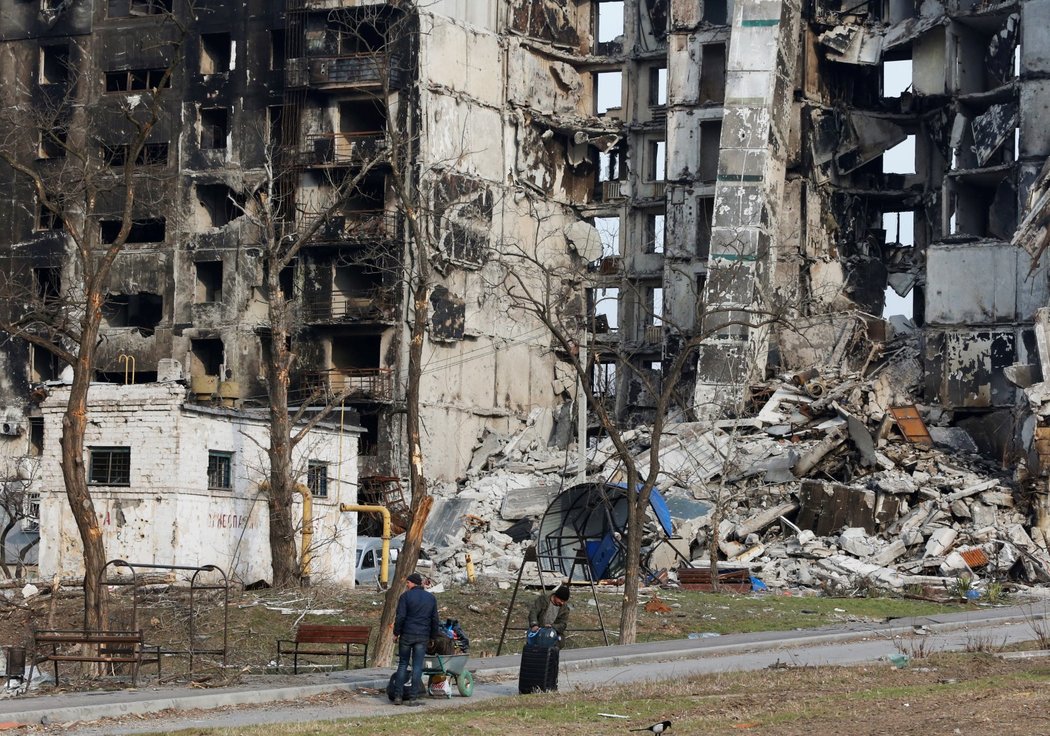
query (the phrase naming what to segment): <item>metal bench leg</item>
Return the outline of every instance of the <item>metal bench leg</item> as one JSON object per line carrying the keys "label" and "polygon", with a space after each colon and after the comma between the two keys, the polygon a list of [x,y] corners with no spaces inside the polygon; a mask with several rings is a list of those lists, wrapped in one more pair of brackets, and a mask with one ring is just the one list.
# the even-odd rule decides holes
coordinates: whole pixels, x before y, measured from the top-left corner
{"label": "metal bench leg", "polygon": [[348,642],[345,646],[345,670],[350,670],[350,645]]}

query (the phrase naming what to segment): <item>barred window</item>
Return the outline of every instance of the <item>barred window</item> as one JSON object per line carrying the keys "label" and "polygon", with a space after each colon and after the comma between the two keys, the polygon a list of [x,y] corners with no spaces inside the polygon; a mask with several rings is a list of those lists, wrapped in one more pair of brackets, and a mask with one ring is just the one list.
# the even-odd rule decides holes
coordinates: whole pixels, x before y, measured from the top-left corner
{"label": "barred window", "polygon": [[216,451],[209,451],[208,466],[208,488],[220,490],[232,490],[232,453]]}
{"label": "barred window", "polygon": [[309,461],[308,465],[307,482],[308,487],[312,495],[317,498],[328,498],[328,463],[320,461]]}
{"label": "barred window", "polygon": [[130,485],[130,447],[91,447],[90,452],[90,462],[89,483],[95,485],[115,485],[126,486]]}

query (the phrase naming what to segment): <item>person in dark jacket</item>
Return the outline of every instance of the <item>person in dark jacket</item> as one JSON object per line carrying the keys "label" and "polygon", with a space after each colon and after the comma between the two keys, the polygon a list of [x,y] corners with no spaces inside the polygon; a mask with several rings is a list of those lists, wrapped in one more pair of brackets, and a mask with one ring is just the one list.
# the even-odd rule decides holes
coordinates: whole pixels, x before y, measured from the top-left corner
{"label": "person in dark jacket", "polygon": [[529,621],[530,631],[534,632],[543,627],[552,627],[558,635],[558,646],[561,647],[567,626],[570,609],[568,602],[570,595],[570,588],[563,583],[554,592],[549,595],[545,592],[541,593],[533,603],[529,611]]}
{"label": "person in dark jacket", "polygon": [[407,578],[405,591],[398,600],[394,628],[394,636],[398,644],[399,661],[394,680],[394,705],[402,704],[402,694],[410,663],[412,671],[409,705],[422,705],[422,669],[428,641],[441,635],[436,597],[424,589],[422,576],[418,573],[412,573]]}

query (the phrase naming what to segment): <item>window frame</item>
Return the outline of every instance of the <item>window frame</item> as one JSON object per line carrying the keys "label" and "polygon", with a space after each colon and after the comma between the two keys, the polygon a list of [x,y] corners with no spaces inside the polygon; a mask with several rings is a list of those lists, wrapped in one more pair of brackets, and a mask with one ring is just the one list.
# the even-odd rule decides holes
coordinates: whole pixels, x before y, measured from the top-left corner
{"label": "window frame", "polygon": [[[206,473],[208,490],[233,491],[233,461],[234,453],[229,451],[208,450],[208,463]],[[225,477],[219,479],[218,483],[212,483],[216,473],[222,473]],[[220,485],[224,481],[226,485]]]}
{"label": "window frame", "polygon": [[[88,449],[89,453],[88,476],[87,480],[89,485],[96,486],[112,486],[131,487],[131,446],[90,446]],[[105,472],[105,477],[101,478],[96,475],[97,470],[96,461],[102,461],[104,454],[107,458]],[[114,459],[119,456],[126,457],[126,466],[114,468]]]}
{"label": "window frame", "polygon": [[[307,485],[313,498],[329,498],[329,484],[330,478],[329,469],[330,465],[327,461],[315,460],[309,460],[307,466]],[[315,475],[322,470],[324,474],[319,483]]]}

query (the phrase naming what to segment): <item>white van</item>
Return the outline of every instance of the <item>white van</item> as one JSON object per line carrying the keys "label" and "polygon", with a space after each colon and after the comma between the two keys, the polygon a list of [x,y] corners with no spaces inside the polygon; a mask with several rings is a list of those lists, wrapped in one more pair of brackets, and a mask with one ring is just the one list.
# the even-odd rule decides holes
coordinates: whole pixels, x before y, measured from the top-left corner
{"label": "white van", "polygon": [[[378,537],[362,537],[358,537],[355,562],[355,585],[377,585],[380,571],[382,548],[382,539]],[[404,542],[404,534],[390,539],[388,570],[388,582],[393,579],[397,558]],[[430,562],[421,550],[417,568],[423,575],[430,566]]]}

